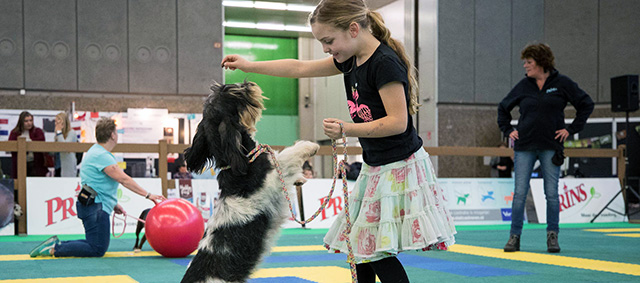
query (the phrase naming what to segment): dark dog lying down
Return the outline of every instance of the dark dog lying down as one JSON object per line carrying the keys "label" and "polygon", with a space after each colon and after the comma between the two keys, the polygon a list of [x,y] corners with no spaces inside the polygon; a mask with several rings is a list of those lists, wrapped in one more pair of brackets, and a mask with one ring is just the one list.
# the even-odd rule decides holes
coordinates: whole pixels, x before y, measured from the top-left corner
{"label": "dark dog lying down", "polygon": [[[217,167],[223,169],[218,175],[218,184],[221,191],[220,198],[216,204],[212,220],[208,222],[204,237],[199,245],[198,251],[188,268],[181,282],[245,282],[265,255],[269,252],[273,241],[281,226],[287,218],[288,208],[280,180],[268,153],[260,154],[253,162],[249,162],[248,153],[258,145],[253,139],[256,123],[260,117],[263,106],[262,90],[253,82],[238,84],[212,86],[212,93],[205,102],[202,120],[199,125],[191,147],[185,153],[188,169],[192,171],[202,170],[210,162],[214,160]],[[300,141],[276,155],[285,182],[289,187],[297,180],[302,179],[302,164],[317,152],[319,145],[306,141]]]}

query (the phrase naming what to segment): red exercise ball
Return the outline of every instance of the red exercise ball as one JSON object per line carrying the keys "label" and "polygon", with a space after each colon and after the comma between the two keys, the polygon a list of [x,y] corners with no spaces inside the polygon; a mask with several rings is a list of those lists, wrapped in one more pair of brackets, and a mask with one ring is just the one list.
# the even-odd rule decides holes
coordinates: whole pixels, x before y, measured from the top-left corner
{"label": "red exercise ball", "polygon": [[169,199],[158,204],[150,210],[146,218],[145,231],[146,238],[153,249],[165,257],[173,258],[184,257],[190,254],[197,249],[198,245],[204,234],[204,221],[199,210],[194,205],[187,201],[182,199]]}

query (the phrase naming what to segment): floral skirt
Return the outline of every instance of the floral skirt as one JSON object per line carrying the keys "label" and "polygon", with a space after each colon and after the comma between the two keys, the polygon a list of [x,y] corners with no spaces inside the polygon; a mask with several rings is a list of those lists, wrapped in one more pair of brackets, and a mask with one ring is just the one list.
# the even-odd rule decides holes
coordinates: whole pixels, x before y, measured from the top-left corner
{"label": "floral skirt", "polygon": [[[445,206],[442,189],[438,185],[436,175],[427,153],[422,147],[407,159],[381,166],[371,166],[364,164],[352,192],[349,196],[349,210],[352,226],[349,237],[357,263],[370,262],[397,255],[400,251],[419,250],[423,251],[437,249],[445,250],[455,242],[454,236],[456,232],[452,217]],[[324,239],[325,247],[331,252],[348,253],[344,232],[347,227],[344,209],[329,230]]]}

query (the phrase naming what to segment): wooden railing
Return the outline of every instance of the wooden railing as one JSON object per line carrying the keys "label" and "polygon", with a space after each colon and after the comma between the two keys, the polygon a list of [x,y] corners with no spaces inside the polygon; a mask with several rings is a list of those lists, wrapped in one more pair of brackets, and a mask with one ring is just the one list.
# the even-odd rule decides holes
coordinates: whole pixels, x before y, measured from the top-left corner
{"label": "wooden railing", "polygon": [[[42,142],[35,141],[27,142],[25,137],[21,137],[16,141],[10,141],[0,142],[0,151],[17,152],[17,178],[13,184],[18,193],[18,202],[22,207],[24,214],[19,218],[18,233],[22,234],[26,233],[26,221],[27,209],[26,188],[27,166],[26,158],[27,152],[85,152],[94,144],[84,143]],[[168,168],[168,162],[166,156],[170,153],[181,153],[191,145],[177,144],[169,144],[164,140],[160,140],[158,144],[119,144],[111,151],[115,153],[158,153],[160,157],[158,161],[158,176],[161,180],[163,195],[167,195],[167,188],[173,188],[174,184],[167,178]],[[508,148],[484,147],[458,147],[444,146],[442,147],[425,147],[426,151],[433,156],[513,156],[513,150]],[[617,172],[621,185],[623,185],[623,177],[625,173],[624,144],[615,149],[565,149],[565,156],[573,157],[617,158]],[[316,155],[332,155],[332,146],[321,146]],[[347,147],[347,151],[352,155],[362,154],[361,147]],[[271,146],[275,150],[281,150],[285,146]],[[338,152],[342,152],[342,147],[339,147]]]}

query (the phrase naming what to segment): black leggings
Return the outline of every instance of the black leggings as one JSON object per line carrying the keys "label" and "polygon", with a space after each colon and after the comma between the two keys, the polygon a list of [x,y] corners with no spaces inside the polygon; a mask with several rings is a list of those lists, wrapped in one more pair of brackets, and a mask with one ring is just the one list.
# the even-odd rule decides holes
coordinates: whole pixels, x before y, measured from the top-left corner
{"label": "black leggings", "polygon": [[410,282],[400,261],[395,257],[389,257],[381,260],[367,263],[357,264],[356,269],[358,281],[360,283],[375,283],[376,274],[382,283],[391,283],[389,282],[406,283]]}

